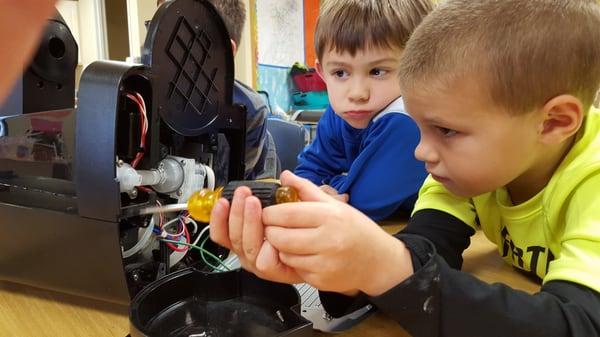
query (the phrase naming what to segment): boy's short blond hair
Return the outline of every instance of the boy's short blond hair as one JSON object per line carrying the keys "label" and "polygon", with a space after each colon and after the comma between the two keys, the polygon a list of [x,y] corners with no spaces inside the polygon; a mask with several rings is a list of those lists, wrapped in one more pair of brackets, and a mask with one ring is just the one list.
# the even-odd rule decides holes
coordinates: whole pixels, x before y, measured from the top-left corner
{"label": "boy's short blond hair", "polygon": [[321,61],[325,51],[334,50],[338,52],[348,52],[353,56],[360,50],[367,48],[396,48],[403,49],[413,31],[422,20],[433,8],[432,0],[324,0],[321,5],[321,9],[315,33],[315,46],[317,57]]}
{"label": "boy's short blond hair", "polygon": [[600,7],[595,0],[448,0],[437,7],[415,31],[405,50],[400,70],[401,86],[404,90],[427,88],[447,88],[468,79],[475,79],[482,89],[481,95],[489,95],[493,102],[513,113],[524,113],[541,107],[553,97],[563,94],[575,95],[587,110],[593,103],[600,84]]}

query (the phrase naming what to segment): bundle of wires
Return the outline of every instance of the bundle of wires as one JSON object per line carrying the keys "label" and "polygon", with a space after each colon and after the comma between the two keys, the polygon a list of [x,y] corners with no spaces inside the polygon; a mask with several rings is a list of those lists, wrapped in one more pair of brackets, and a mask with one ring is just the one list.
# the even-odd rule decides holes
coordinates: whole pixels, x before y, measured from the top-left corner
{"label": "bundle of wires", "polygon": [[132,168],[136,168],[143,156],[146,144],[146,136],[148,131],[149,125],[147,116],[147,112],[145,102],[143,98],[139,93],[135,92],[136,93],[127,93],[126,97],[133,101],[136,105],[138,109],[140,116],[140,123],[141,137],[139,147],[140,151],[136,155],[134,159],[131,164]]}
{"label": "bundle of wires", "polygon": [[[191,237],[187,228],[187,223],[191,223],[194,227],[193,234],[197,231],[198,227],[197,223],[185,212],[165,223],[164,222],[164,215],[161,213],[158,227],[154,227],[153,231],[157,236],[161,237],[160,241],[162,241],[173,251],[182,253],[176,261],[178,262],[185,254],[191,248],[199,250],[201,258],[206,265],[212,268],[216,271],[231,270],[224,263],[222,260],[204,248],[205,245],[209,238],[208,234],[199,246],[197,245],[204,234],[206,234],[209,229],[208,225],[203,228],[197,236],[194,242],[190,242]],[[178,229],[178,232],[173,234],[169,233],[166,229],[173,224],[178,224],[181,229]],[[214,264],[207,259],[207,255],[209,257],[217,263],[217,265]]]}
{"label": "bundle of wires", "polygon": [[[221,259],[216,256],[206,249],[204,247],[209,238],[208,234],[206,237],[198,247],[196,244],[185,243],[178,241],[166,239],[161,239],[161,241],[174,244],[183,245],[190,248],[197,249],[200,253],[201,258],[205,264],[213,269],[213,271],[227,271],[231,270]],[[207,225],[199,234],[197,240],[210,228]],[[217,265],[214,264],[207,259],[207,255],[209,257],[217,263]]]}
{"label": "bundle of wires", "polygon": [[[190,235],[186,225],[182,216],[178,216],[170,220],[166,223],[164,223],[164,219],[162,214],[160,214],[161,219],[159,222],[159,226],[154,228],[154,233],[159,236],[176,242],[177,243],[183,242],[189,244],[190,242]],[[188,248],[189,247],[185,246],[180,248],[172,243],[166,242],[167,246],[172,250],[176,252],[187,252]],[[181,224],[180,228],[177,233],[173,234],[169,233],[166,229],[171,225],[176,223]]]}

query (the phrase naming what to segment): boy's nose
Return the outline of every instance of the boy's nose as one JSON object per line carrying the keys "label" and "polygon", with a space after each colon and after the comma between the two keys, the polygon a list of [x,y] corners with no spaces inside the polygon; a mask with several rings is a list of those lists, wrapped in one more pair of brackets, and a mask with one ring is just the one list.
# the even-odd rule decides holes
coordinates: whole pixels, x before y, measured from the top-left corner
{"label": "boy's nose", "polygon": [[421,135],[421,139],[414,151],[415,157],[418,160],[422,161],[426,163],[433,164],[437,163],[439,161],[439,157],[437,153],[430,144],[427,143]]}
{"label": "boy's nose", "polygon": [[350,88],[348,97],[351,102],[358,102],[365,101],[369,100],[370,96],[370,91],[368,86],[367,84],[360,80],[356,80],[351,84],[351,88]]}

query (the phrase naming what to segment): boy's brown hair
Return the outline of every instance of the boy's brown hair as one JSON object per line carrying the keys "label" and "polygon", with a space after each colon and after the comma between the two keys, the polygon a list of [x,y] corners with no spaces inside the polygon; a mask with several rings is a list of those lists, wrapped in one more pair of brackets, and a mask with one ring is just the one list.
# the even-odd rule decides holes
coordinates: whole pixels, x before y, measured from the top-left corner
{"label": "boy's brown hair", "polygon": [[553,97],[563,94],[571,94],[579,99],[586,110],[592,105],[600,85],[600,5],[594,0],[448,0],[437,7],[415,31],[405,50],[401,64],[400,77],[403,90],[418,88],[448,88],[468,79],[475,79],[483,90],[480,94],[489,95],[493,102],[515,114],[528,112],[540,108]]}
{"label": "boy's brown hair", "polygon": [[242,0],[208,0],[217,10],[225,23],[227,29],[230,37],[239,47],[241,38],[246,16],[246,9]]}
{"label": "boy's brown hair", "polygon": [[321,61],[325,51],[334,50],[338,52],[349,52],[353,57],[358,50],[375,47],[380,48],[404,48],[411,34],[424,17],[433,9],[433,2],[429,0],[324,0],[321,5],[321,9],[315,33],[315,46],[317,58]]}

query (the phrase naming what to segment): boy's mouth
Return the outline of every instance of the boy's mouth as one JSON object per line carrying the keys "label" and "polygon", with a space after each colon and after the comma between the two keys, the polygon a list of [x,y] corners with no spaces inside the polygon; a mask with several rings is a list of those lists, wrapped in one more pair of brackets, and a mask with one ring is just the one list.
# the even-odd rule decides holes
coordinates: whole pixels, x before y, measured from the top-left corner
{"label": "boy's mouth", "polygon": [[441,183],[449,182],[451,180],[445,177],[439,176],[438,176],[432,173],[430,173],[432,177],[432,178]]}
{"label": "boy's mouth", "polygon": [[346,111],[345,114],[347,116],[350,118],[354,118],[358,119],[361,118],[365,118],[366,116],[370,116],[371,112],[372,111],[364,110],[353,110],[349,111]]}

